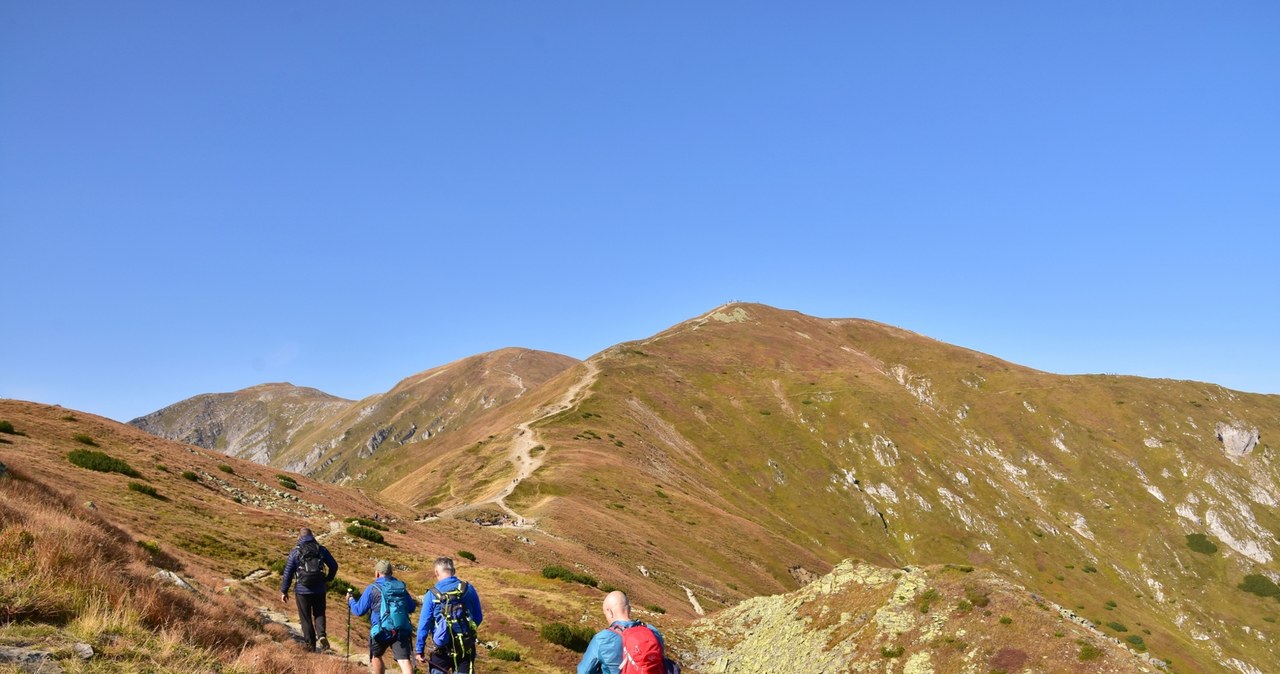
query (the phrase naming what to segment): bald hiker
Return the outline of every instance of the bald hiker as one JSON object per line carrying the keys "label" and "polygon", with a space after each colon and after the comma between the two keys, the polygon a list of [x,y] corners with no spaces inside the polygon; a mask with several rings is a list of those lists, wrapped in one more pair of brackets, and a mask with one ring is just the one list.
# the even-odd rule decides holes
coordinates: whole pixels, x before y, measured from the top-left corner
{"label": "bald hiker", "polygon": [[609,624],[608,628],[597,633],[590,642],[577,669],[578,674],[664,674],[669,671],[679,672],[678,666],[665,658],[665,646],[663,638],[658,630],[642,622],[631,619],[631,607],[627,595],[620,591],[613,591],[606,596],[602,606],[605,619]]}
{"label": "bald hiker", "polygon": [[335,579],[338,569],[338,564],[330,552],[316,540],[310,529],[301,527],[297,543],[290,553],[285,566],[281,587],[281,601],[287,603],[290,585],[296,580],[294,591],[303,637],[307,649],[313,651],[327,651],[330,647],[326,631],[326,595],[328,584]]}
{"label": "bald hiker", "polygon": [[365,588],[358,600],[348,594],[349,607],[352,614],[358,616],[370,614],[370,671],[374,674],[384,674],[386,668],[381,657],[390,649],[403,674],[413,674],[412,655],[413,624],[408,616],[417,609],[417,604],[403,582],[393,577],[393,566],[388,560],[378,560],[374,565],[375,581]]}

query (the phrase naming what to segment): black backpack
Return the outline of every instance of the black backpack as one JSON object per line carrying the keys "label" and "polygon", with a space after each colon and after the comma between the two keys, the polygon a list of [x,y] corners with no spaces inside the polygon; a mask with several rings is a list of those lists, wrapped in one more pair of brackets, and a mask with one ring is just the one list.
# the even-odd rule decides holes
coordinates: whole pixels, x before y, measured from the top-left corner
{"label": "black backpack", "polygon": [[314,540],[310,540],[298,545],[299,557],[297,572],[298,584],[310,587],[315,587],[324,581],[327,577],[324,570],[324,561],[320,544]]}

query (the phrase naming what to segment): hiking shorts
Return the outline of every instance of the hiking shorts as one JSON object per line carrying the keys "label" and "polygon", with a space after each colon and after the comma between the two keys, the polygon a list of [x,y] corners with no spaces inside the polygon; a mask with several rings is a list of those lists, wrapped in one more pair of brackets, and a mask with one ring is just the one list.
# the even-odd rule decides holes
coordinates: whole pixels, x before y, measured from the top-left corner
{"label": "hiking shorts", "polygon": [[409,630],[405,630],[398,634],[396,640],[388,643],[380,643],[370,638],[370,660],[381,658],[390,647],[394,660],[411,660],[413,653],[413,645],[412,641],[414,636]]}

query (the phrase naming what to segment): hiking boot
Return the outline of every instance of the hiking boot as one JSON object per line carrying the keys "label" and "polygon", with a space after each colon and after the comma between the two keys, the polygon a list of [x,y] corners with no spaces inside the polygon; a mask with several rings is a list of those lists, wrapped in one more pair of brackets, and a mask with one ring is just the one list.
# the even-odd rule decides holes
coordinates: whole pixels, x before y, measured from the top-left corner
{"label": "hiking boot", "polygon": [[317,650],[321,652],[330,651],[330,644],[327,638],[323,636],[319,638],[317,645]]}

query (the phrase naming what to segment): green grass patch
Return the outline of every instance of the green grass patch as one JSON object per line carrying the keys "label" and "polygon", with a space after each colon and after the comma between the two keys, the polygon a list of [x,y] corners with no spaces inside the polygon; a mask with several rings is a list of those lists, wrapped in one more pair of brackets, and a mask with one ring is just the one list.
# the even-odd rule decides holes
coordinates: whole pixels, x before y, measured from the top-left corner
{"label": "green grass patch", "polygon": [[930,612],[931,605],[939,599],[940,595],[936,589],[930,588],[919,596],[917,606],[921,613],[926,614]]}
{"label": "green grass patch", "polygon": [[1141,651],[1148,650],[1142,637],[1137,635],[1130,635],[1125,638],[1125,640],[1136,648]]}
{"label": "green grass patch", "polygon": [[268,569],[282,576],[288,563],[283,559],[274,559],[268,563]]}
{"label": "green grass patch", "polygon": [[68,453],[67,458],[74,465],[99,472],[112,472],[136,478],[141,477],[140,473],[133,469],[125,462],[98,451],[77,449]]}
{"label": "green grass patch", "polygon": [[381,544],[385,543],[384,539],[381,533],[374,529],[355,524],[351,524],[345,529],[349,535],[376,543]]}
{"label": "green grass patch", "polygon": [[574,652],[583,653],[586,649],[595,633],[592,629],[585,627],[572,626],[561,623],[551,623],[542,627],[540,631],[541,638],[546,641],[566,648]]}
{"label": "green grass patch", "polygon": [[228,474],[235,474],[234,470],[231,465],[225,464],[220,464],[216,467],[221,471]]}
{"label": "green grass patch", "polygon": [[1012,624],[1013,620],[1010,616],[1002,616],[999,620],[1000,624],[1004,625],[1008,625]]}
{"label": "green grass patch", "polygon": [[1092,644],[1081,641],[1077,641],[1081,648],[1077,658],[1082,662],[1088,662],[1100,659],[1103,655],[1102,650]]}
{"label": "green grass patch", "polygon": [[1208,555],[1214,554],[1218,551],[1218,547],[1204,534],[1188,534],[1186,537],[1186,545],[1193,551]]}
{"label": "green grass patch", "polygon": [[580,574],[564,567],[556,565],[544,566],[541,573],[544,578],[562,580],[568,582],[574,582],[593,587],[598,587],[598,581],[594,578],[585,574]]}
{"label": "green grass patch", "polygon": [[89,435],[83,433],[79,433],[72,436],[72,439],[79,443],[90,446],[98,446],[95,440]]}
{"label": "green grass patch", "polygon": [[966,587],[966,599],[972,606],[981,607],[986,607],[990,604],[989,592],[983,592],[971,587]]}
{"label": "green grass patch", "polygon": [[474,563],[478,560],[474,553],[464,550],[460,550],[456,552],[457,556],[461,558],[466,559]]}
{"label": "green grass patch", "polygon": [[1115,621],[1111,621],[1104,624],[1108,627],[1117,632],[1127,632],[1128,630],[1127,626],[1121,623]]}

